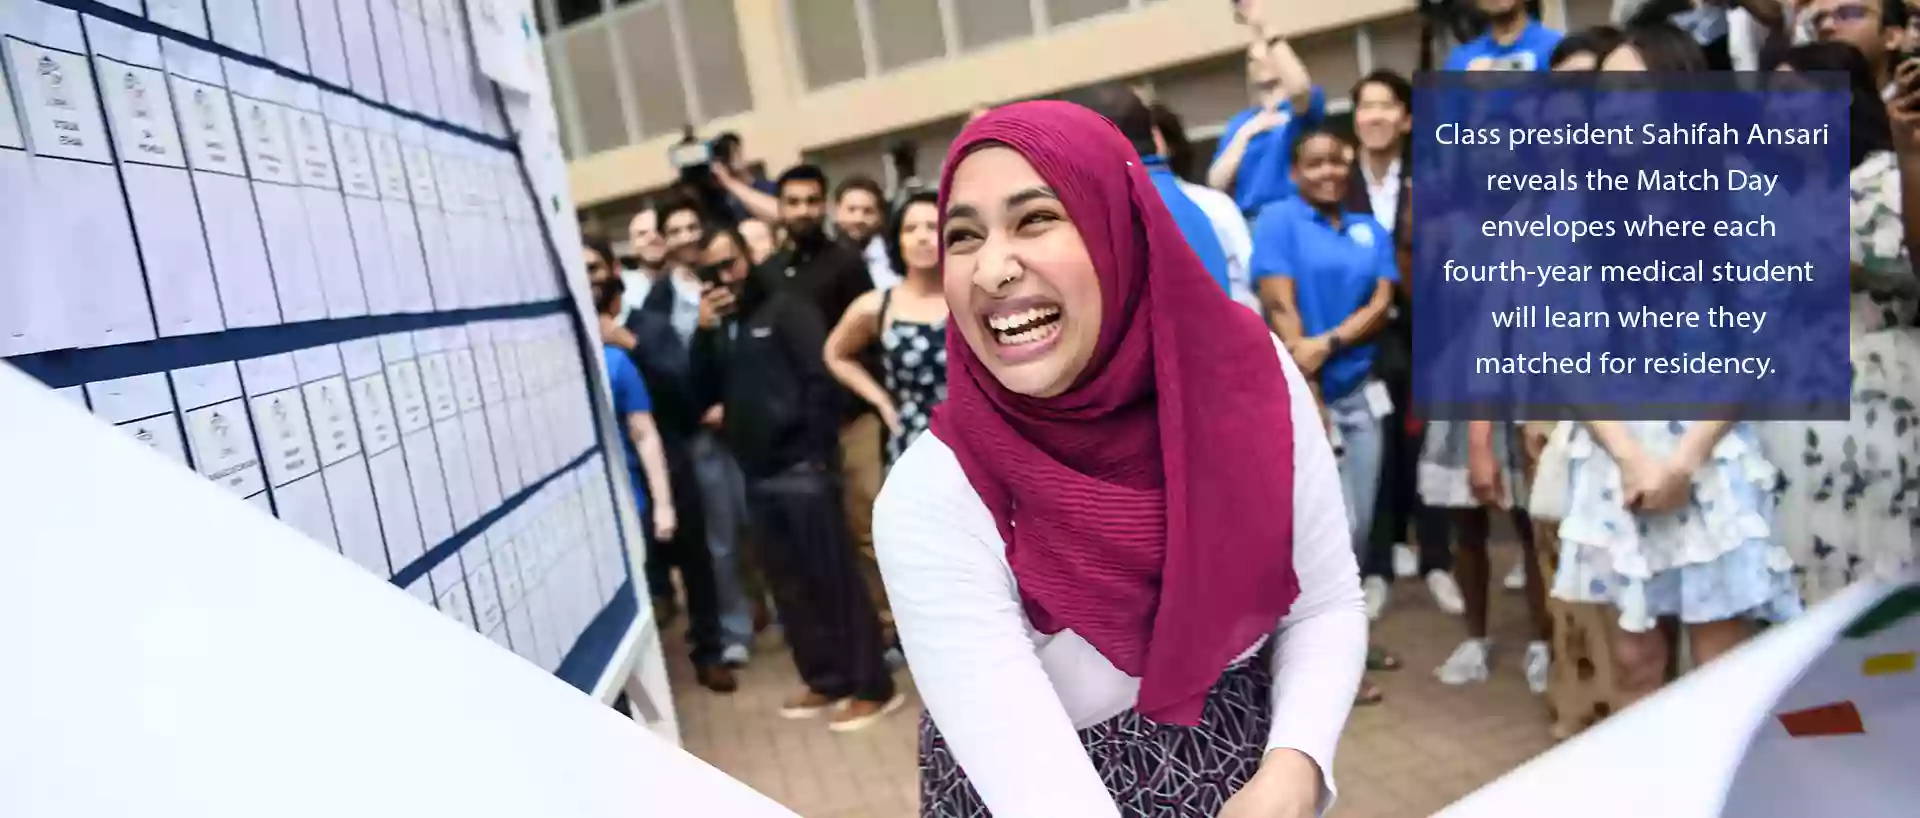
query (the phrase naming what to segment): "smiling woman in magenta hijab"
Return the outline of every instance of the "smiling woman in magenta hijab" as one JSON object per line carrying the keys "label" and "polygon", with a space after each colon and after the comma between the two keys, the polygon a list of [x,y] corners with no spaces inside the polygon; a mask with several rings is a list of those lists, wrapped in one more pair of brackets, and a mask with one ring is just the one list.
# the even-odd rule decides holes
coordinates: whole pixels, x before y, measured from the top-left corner
{"label": "smiling woman in magenta hijab", "polygon": [[1364,666],[1366,627],[1335,462],[1306,382],[1258,317],[1228,299],[1187,244],[1130,144],[1105,118],[1067,102],[1031,102],[1002,107],[968,124],[948,156],[941,184],[943,287],[950,308],[949,399],[892,470],[875,511],[877,551],[904,645],[926,708],[919,736],[923,816],[1188,816],[1270,818],[1317,815],[1333,801],[1332,758]]}

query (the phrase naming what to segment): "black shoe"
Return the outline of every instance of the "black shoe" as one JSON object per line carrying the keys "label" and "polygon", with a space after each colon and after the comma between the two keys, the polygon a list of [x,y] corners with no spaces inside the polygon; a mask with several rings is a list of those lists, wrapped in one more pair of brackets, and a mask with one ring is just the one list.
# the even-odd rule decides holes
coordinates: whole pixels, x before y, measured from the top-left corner
{"label": "black shoe", "polygon": [[696,665],[696,679],[700,685],[716,693],[729,694],[735,692],[738,688],[737,680],[730,668],[723,664]]}

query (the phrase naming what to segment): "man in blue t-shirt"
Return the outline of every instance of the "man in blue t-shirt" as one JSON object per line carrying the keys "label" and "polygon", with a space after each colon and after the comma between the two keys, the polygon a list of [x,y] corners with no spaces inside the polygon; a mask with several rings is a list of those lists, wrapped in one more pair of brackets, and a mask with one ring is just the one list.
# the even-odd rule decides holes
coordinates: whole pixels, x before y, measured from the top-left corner
{"label": "man in blue t-shirt", "polygon": [[1208,186],[1230,193],[1250,222],[1264,206],[1291,197],[1295,189],[1290,177],[1290,147],[1297,129],[1319,124],[1327,114],[1325,92],[1313,84],[1304,64],[1283,37],[1269,34],[1257,18],[1251,21],[1255,40],[1249,45],[1247,64],[1249,80],[1256,92],[1256,104],[1230,118],[1205,177]]}
{"label": "man in blue t-shirt", "polygon": [[1133,145],[1158,193],[1191,247],[1224,292],[1231,293],[1227,256],[1211,218],[1181,188],[1180,180],[1159,152],[1152,111],[1134,91],[1122,83],[1108,82],[1086,89],[1069,97],[1070,101],[1094,111],[1112,122]]}
{"label": "man in blue t-shirt", "polygon": [[1563,35],[1533,19],[1527,10],[1524,0],[1476,0],[1476,8],[1488,21],[1488,31],[1480,37],[1457,46],[1449,55],[1444,69],[1450,71],[1550,71],[1550,57]]}

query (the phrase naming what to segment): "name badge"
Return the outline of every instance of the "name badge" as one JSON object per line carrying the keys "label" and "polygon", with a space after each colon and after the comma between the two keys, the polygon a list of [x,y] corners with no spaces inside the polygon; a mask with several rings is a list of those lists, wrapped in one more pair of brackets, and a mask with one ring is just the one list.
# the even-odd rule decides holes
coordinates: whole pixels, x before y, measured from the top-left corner
{"label": "name badge", "polygon": [[105,128],[93,89],[93,75],[86,58],[78,54],[44,48],[18,41],[7,42],[14,76],[19,77],[19,97],[33,151],[39,155],[99,163],[111,163],[111,155],[105,142]]}
{"label": "name badge", "polygon": [[239,496],[249,497],[265,489],[265,482],[247,425],[246,410],[243,401],[233,400],[187,413],[186,423],[196,462],[204,476]]}
{"label": "name badge", "polygon": [[410,200],[410,191],[399,142],[390,134],[373,131],[368,136],[372,161],[380,192],[384,199],[405,202]]}
{"label": "name badge", "polygon": [[294,155],[298,157],[298,173],[301,183],[307,186],[331,190],[338,188],[338,178],[331,150],[329,146],[326,122],[319,114],[307,111],[291,110],[289,114],[292,125],[291,132]]}
{"label": "name badge", "polygon": [[392,447],[398,442],[393,410],[386,380],[383,374],[374,374],[353,381],[351,388],[353,392],[353,406],[358,424],[365,437],[365,446],[369,455],[378,454]]}
{"label": "name badge", "polygon": [[403,434],[409,434],[425,428],[429,425],[429,415],[420,373],[417,363],[413,361],[403,361],[387,367],[398,426]]}
{"label": "name badge", "polygon": [[241,177],[246,177],[246,168],[239,149],[239,136],[235,126],[230,96],[226,90],[176,75],[171,77],[174,98],[180,100],[178,109],[186,158],[193,169]]}
{"label": "name badge", "polygon": [[334,376],[307,385],[302,389],[314,430],[321,463],[332,465],[361,451],[346,380],[340,376]]}
{"label": "name badge", "polygon": [[176,167],[186,166],[164,75],[159,71],[99,57],[97,62],[104,101],[120,151],[121,161]]}
{"label": "name badge", "polygon": [[254,398],[252,404],[254,424],[273,486],[282,486],[312,474],[319,468],[311,438],[308,433],[309,423],[299,390],[291,389]]}
{"label": "name badge", "polygon": [[238,127],[248,166],[254,180],[297,186],[299,179],[290,162],[290,148],[284,113],[279,106],[250,97],[236,96],[235,101],[238,108]]}
{"label": "name badge", "polygon": [[359,129],[334,123],[329,125],[334,149],[339,161],[339,168],[343,188],[348,194],[368,199],[379,199],[380,193],[375,175],[367,134]]}
{"label": "name badge", "polygon": [[410,183],[410,192],[415,203],[431,207],[438,206],[437,186],[434,180],[430,155],[425,147],[417,144],[402,144],[401,150],[407,178]]}

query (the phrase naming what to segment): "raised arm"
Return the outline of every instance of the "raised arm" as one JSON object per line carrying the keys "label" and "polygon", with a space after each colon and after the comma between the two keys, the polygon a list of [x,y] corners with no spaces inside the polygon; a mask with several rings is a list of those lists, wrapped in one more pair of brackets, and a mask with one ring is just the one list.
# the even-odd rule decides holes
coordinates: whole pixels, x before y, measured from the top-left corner
{"label": "raised arm", "polygon": [[750,216],[770,224],[779,223],[778,198],[756,188],[736,175],[722,164],[717,162],[712,165],[714,178],[719,181],[724,189],[740,203]]}
{"label": "raised arm", "polygon": [[1250,141],[1253,137],[1278,125],[1278,117],[1271,109],[1263,109],[1239,123],[1237,127],[1230,123],[1227,136],[1209,167],[1206,178],[1208,186],[1229,193],[1233,192],[1239,169]]}
{"label": "raised arm", "polygon": [[858,356],[874,342],[878,335],[882,292],[874,290],[860,295],[848,308],[830,332],[824,345],[824,363],[829,373],[855,395],[874,406],[889,429],[898,427],[897,411],[886,391],[861,364]]}

